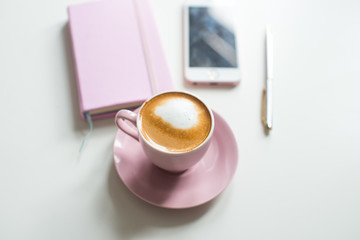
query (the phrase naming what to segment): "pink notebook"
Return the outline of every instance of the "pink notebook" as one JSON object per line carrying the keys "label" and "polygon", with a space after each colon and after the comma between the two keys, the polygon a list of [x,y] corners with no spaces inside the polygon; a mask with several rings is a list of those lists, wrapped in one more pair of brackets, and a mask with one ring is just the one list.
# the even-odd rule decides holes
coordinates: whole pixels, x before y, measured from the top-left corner
{"label": "pink notebook", "polygon": [[73,45],[73,50],[76,66],[80,108],[83,118],[86,112],[93,118],[112,116],[121,108],[132,108],[140,105],[152,95],[173,88],[172,81],[163,49],[151,8],[147,0],[104,0],[100,1],[70,6],[68,10],[70,31]]}

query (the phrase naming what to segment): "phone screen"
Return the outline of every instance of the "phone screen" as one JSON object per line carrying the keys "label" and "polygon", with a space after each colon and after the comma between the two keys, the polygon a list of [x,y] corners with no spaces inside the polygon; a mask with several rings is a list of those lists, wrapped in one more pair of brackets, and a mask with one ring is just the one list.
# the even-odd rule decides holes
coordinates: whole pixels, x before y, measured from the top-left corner
{"label": "phone screen", "polygon": [[189,7],[189,63],[190,67],[205,67],[228,68],[234,68],[238,67],[236,45],[236,38],[233,24],[234,12],[232,8],[223,6],[217,7]]}

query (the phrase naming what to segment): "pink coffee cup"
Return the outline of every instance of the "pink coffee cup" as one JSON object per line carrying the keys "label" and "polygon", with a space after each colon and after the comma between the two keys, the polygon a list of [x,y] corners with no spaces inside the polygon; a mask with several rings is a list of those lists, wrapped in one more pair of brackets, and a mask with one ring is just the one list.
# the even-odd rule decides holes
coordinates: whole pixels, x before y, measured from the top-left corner
{"label": "pink coffee cup", "polygon": [[[143,103],[138,112],[127,110],[120,110],[115,117],[115,122],[120,130],[137,140],[141,145],[144,152],[150,161],[155,165],[165,170],[172,172],[182,172],[192,167],[200,161],[200,160],[206,152],[210,144],[215,124],[213,114],[210,108],[201,100],[196,96],[188,92],[174,91],[168,91],[155,95]],[[202,104],[202,108],[206,110],[211,121],[207,136],[202,142],[191,150],[181,151],[177,151],[175,152],[162,147],[149,140],[144,134],[142,130],[142,123],[144,116],[142,116],[142,110],[144,106],[159,98],[165,95],[174,95],[179,94],[188,96],[195,99]],[[177,110],[182,111],[183,107],[171,107],[171,111],[176,113]],[[129,125],[126,121],[133,123]]]}

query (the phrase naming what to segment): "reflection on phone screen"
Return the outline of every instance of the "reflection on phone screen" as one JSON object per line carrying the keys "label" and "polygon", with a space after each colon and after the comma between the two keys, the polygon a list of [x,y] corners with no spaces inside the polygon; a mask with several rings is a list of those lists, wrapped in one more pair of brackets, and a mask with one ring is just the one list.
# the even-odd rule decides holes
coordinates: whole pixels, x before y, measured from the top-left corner
{"label": "reflection on phone screen", "polygon": [[190,57],[189,62],[191,67],[219,67],[228,68],[237,67],[236,45],[236,41],[233,26],[233,18],[232,9],[227,7],[218,7],[214,8],[208,7],[189,7],[189,17],[190,29],[189,27]]}

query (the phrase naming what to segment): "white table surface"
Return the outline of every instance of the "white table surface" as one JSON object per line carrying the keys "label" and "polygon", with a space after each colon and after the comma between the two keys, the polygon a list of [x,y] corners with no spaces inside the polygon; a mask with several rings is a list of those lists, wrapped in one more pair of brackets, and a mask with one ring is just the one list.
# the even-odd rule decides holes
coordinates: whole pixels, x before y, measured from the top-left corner
{"label": "white table surface", "polygon": [[[176,89],[192,91],[200,96],[229,123],[236,136],[239,152],[238,168],[232,181],[223,193],[213,201],[197,208],[182,210],[170,210],[153,206],[139,199],[126,188],[119,178],[113,165],[112,146],[117,129],[111,119],[94,121],[94,130],[82,154],[78,156],[79,146],[89,127],[79,115],[74,69],[67,20],[66,6],[84,1],[76,0],[55,1],[35,0],[2,0],[0,4],[0,105],[1,113],[0,136],[0,239],[108,239],[244,239],[248,240],[273,239],[360,239],[360,2],[355,0],[337,1],[319,1],[301,0],[292,1],[272,0],[239,1],[239,25],[243,80],[238,87],[227,89],[191,88],[183,84],[182,73],[181,9],[183,1],[151,0]],[[274,128],[269,136],[265,136],[261,123],[261,93],[265,78],[264,32],[266,23],[272,24],[275,44]]]}

